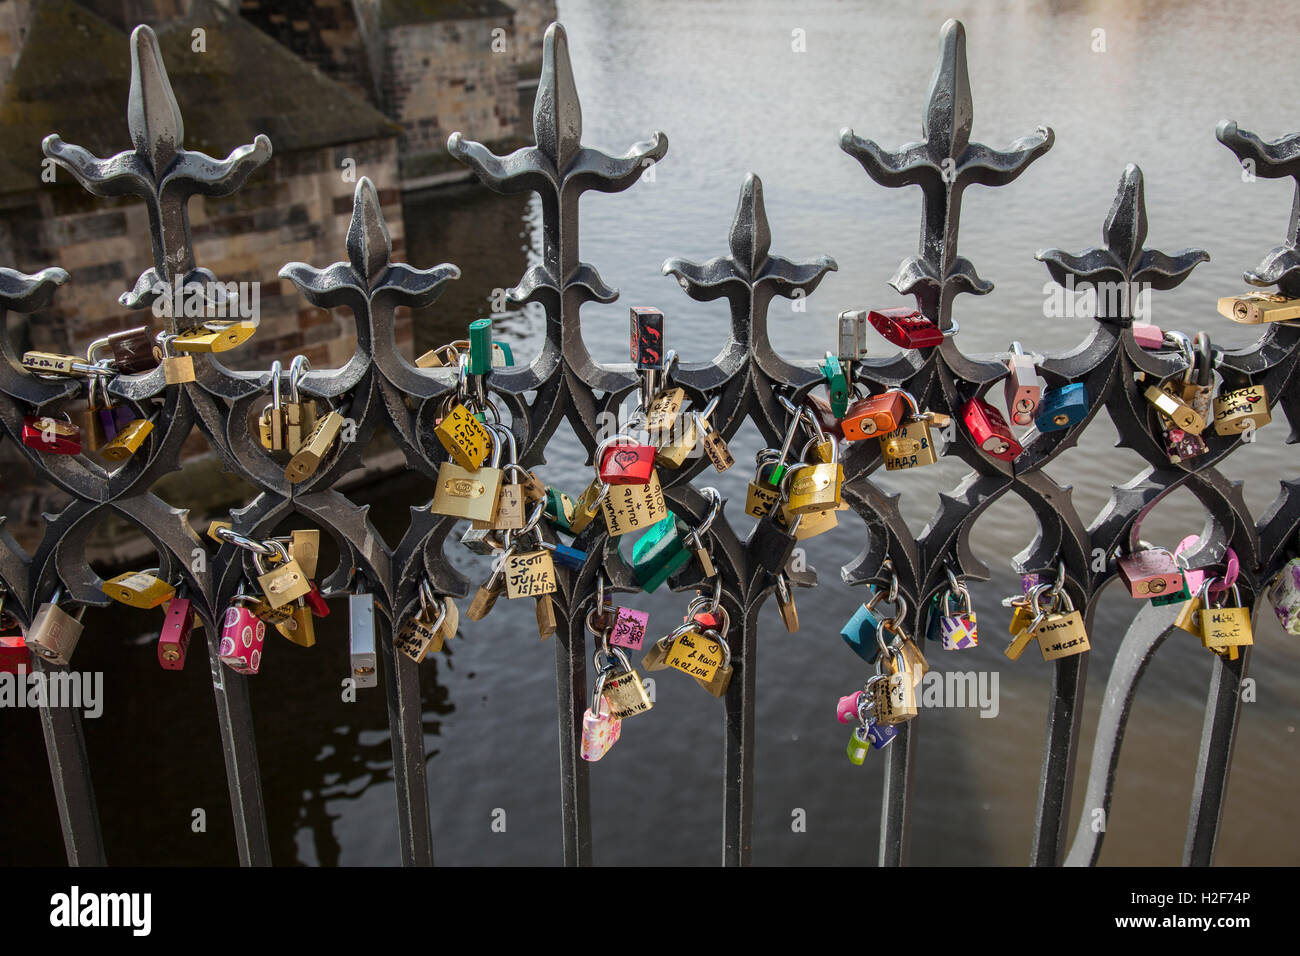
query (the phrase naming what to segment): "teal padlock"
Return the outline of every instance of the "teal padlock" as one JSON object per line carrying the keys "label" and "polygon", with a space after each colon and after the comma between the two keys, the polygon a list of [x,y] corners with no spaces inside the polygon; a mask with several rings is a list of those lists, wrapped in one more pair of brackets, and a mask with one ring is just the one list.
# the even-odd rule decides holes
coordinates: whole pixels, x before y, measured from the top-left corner
{"label": "teal padlock", "polygon": [[573,505],[571,499],[563,492],[552,486],[547,486],[544,510],[544,516],[558,529],[571,534],[571,524]]}
{"label": "teal padlock", "polygon": [[822,374],[827,384],[828,394],[832,413],[837,419],[841,419],[846,415],[849,401],[849,390],[847,378],[839,359],[831,353],[827,353],[821,367]]}
{"label": "teal padlock", "polygon": [[1150,599],[1150,603],[1154,606],[1165,606],[1190,600],[1191,596],[1185,577],[1180,591],[1175,593],[1157,596]]}
{"label": "teal padlock", "polygon": [[493,362],[493,367],[512,367],[514,363],[513,353],[511,347],[508,343],[498,340],[492,340]]}
{"label": "teal padlock", "polygon": [[492,320],[488,318],[474,320],[469,326],[469,365],[468,370],[470,374],[479,375],[488,373],[492,367]]}
{"label": "teal padlock", "polygon": [[670,576],[686,565],[694,553],[687,549],[685,539],[689,532],[670,511],[666,517],[649,528],[633,545],[632,562],[633,575],[647,593],[654,591]]}

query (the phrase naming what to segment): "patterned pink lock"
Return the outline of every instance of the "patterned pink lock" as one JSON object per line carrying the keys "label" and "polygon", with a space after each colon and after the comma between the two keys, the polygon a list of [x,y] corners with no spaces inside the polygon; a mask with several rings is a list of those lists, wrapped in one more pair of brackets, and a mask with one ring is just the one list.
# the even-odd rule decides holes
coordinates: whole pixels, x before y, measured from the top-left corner
{"label": "patterned pink lock", "polygon": [[860,722],[859,707],[862,691],[858,691],[840,698],[837,708],[837,718],[840,723],[847,724]]}
{"label": "patterned pink lock", "polygon": [[601,759],[621,736],[621,719],[610,715],[608,711],[608,704],[602,696],[600,702],[600,715],[596,714],[589,708],[584,712],[580,754],[583,759],[592,762]]}
{"label": "patterned pink lock", "polygon": [[649,613],[630,608],[618,607],[610,639],[611,644],[635,650],[641,650],[648,626]]}

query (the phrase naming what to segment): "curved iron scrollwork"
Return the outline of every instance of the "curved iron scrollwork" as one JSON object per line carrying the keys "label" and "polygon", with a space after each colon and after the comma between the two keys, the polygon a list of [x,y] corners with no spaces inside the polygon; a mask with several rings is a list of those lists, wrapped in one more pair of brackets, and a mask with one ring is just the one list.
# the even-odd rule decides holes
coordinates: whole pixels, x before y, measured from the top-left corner
{"label": "curved iron scrollwork", "polygon": [[[24,410],[50,408],[76,394],[76,383],[38,379],[22,372],[6,338],[0,370],[0,421],[37,473],[72,496],[30,556],[0,527],[0,577],[22,621],[60,585],[86,605],[107,603],[84,556],[86,536],[106,512],[136,524],[157,548],[165,577],[182,580],[206,624],[242,862],[269,863],[246,680],[216,664],[214,621],[250,568],[247,553],[228,543],[197,572],[189,557],[200,543],[186,517],[148,490],[177,467],[182,443],[197,426],[227,468],[259,490],[256,499],[231,515],[237,532],[263,537],[292,512],[304,514],[335,538],[344,558],[323,588],[341,594],[362,578],[380,606],[405,863],[433,862],[419,722],[418,668],[392,650],[387,631],[418,604],[418,583],[428,575],[442,593],[465,595],[468,582],[448,563],[443,544],[456,519],[416,507],[404,536],[390,549],[361,508],[334,488],[381,427],[391,435],[412,470],[432,479],[446,455],[432,432],[441,404],[457,385],[453,370],[415,368],[395,347],[394,310],[430,305],[460,270],[450,263],[422,269],[396,262],[374,184],[358,182],[344,260],[325,267],[290,262],[280,271],[313,306],[350,309],[358,333],[355,353],[342,368],[308,371],[301,390],[353,419],[357,435],[302,484],[291,485],[249,431],[249,416],[267,401],[271,374],[234,372],[209,355],[195,355],[195,382],[167,386],[162,370],[114,377],[109,391],[140,414],[159,414],[146,450],[112,470],[82,458],[41,456],[18,442]],[[1137,546],[1143,517],[1171,492],[1185,487],[1205,506],[1207,522],[1196,557],[1203,565],[1220,561],[1230,546],[1241,557],[1241,591],[1252,603],[1281,564],[1300,524],[1300,480],[1284,483],[1280,499],[1256,522],[1236,485],[1215,469],[1239,439],[1207,434],[1208,454],[1173,466],[1161,443],[1157,418],[1134,384],[1135,372],[1161,380],[1182,369],[1175,359],[1142,350],[1133,338],[1131,309],[1101,306],[1087,339],[1039,367],[1050,387],[1083,382],[1092,402],[1084,422],[1032,438],[1014,464],[991,458],[959,427],[945,450],[972,468],[916,537],[902,520],[897,501],[871,481],[882,462],[877,442],[855,442],[844,455],[846,501],[868,528],[867,545],[841,573],[850,586],[871,581],[891,561],[918,634],[950,568],[977,579],[989,576],[968,545],[971,527],[992,502],[1013,491],[1034,511],[1039,533],[1015,563],[1026,572],[1064,565],[1066,588],[1089,620],[1116,564],[1094,571],[1092,556]],[[546,315],[545,342],[529,366],[493,370],[488,388],[507,410],[521,464],[536,464],[557,427],[566,418],[590,455],[598,443],[598,422],[639,385],[632,366],[596,363],[583,343],[578,312],[587,301],[613,302],[618,294],[579,253],[579,199],[585,191],[626,191],[669,147],[659,131],[615,157],[582,145],[581,111],[562,27],[547,30],[533,120],[535,144],[502,157],[454,132],[447,149],[495,192],[534,192],[541,198],[542,256],[508,294],[515,303],[540,303]],[[962,24],[950,19],[942,28],[938,61],[922,121],[923,140],[891,151],[844,129],[839,146],[883,187],[920,186],[923,198],[919,247],[890,281],[942,329],[951,329],[956,297],[993,291],[957,249],[961,199],[968,185],[1008,185],[1054,145],[1046,126],[997,151],[971,140],[973,114]],[[674,380],[699,407],[719,397],[714,427],[729,439],[750,419],[770,443],[780,443],[786,417],[777,396],[800,399],[822,380],[816,365],[783,359],[767,336],[772,298],[809,296],[837,263],[826,255],[796,261],[773,254],[761,180],[752,173],[743,182],[725,253],[701,263],[671,257],[662,268],[695,301],[728,300],[729,338],[710,362],[682,362]],[[126,309],[144,309],[174,284],[205,287],[216,279],[195,260],[186,211],[190,196],[230,194],[272,154],[265,135],[220,160],[184,149],[184,126],[151,29],[132,33],[128,126],[134,148],[104,160],[50,135],[43,149],[95,196],[139,196],[148,207],[154,263],[120,299]],[[722,514],[709,531],[729,613],[735,675],[726,698],[724,863],[748,863],[753,822],[757,613],[776,582],[744,540]],[[556,646],[565,862],[591,862],[587,767],[577,752],[587,685],[584,620],[602,570],[618,591],[638,588],[612,540],[595,521],[576,542],[590,555],[582,569],[561,575]],[[1098,246],[1073,255],[1053,248],[1037,253],[1054,280],[1172,289],[1209,255],[1198,249],[1169,254],[1147,249],[1143,174],[1132,164],[1124,170]],[[856,380],[873,391],[903,387],[925,408],[953,414],[1007,375],[1001,360],[963,354],[953,336],[937,348],[853,363]],[[1054,677],[1033,858],[1039,865],[1065,862],[1064,844],[1088,655],[1058,661]],[[1120,487],[1090,527],[1045,468],[1104,410],[1147,468]],[[1235,662],[1216,661],[1187,861],[1209,862],[1230,757],[1217,752],[1235,731],[1234,691],[1245,671],[1248,653]],[[1245,280],[1300,296],[1300,134],[1268,144],[1226,122],[1218,137],[1262,177],[1292,176],[1297,184],[1288,237]],[[1090,792],[1106,800],[1136,679],[1172,622],[1144,610],[1121,649],[1102,721]],[[1224,353],[1221,367],[1244,381],[1264,384],[1294,425],[1300,418],[1294,378],[1300,330],[1274,325],[1252,347]],[[881,862],[905,861],[915,720],[888,751]],[[69,275],[52,267],[32,276],[0,269],[0,334],[8,312],[30,313],[46,305]],[[96,843],[92,792],[56,775],[56,786],[73,810],[63,819],[69,848]],[[710,503],[693,485],[704,459],[664,476],[665,494],[677,512],[699,522]],[[1069,862],[1095,862],[1101,836],[1082,828]],[[669,582],[675,591],[697,586],[699,574],[686,570]]]}

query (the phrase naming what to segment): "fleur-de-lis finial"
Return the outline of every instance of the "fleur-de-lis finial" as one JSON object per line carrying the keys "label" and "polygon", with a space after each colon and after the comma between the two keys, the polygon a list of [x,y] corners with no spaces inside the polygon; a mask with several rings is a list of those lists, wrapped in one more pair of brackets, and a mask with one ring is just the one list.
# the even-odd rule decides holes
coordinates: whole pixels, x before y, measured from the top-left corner
{"label": "fleur-de-lis finial", "polygon": [[1253,176],[1264,178],[1292,177],[1295,181],[1292,207],[1285,242],[1268,253],[1254,271],[1246,271],[1242,277],[1252,285],[1264,286],[1276,284],[1284,295],[1300,298],[1300,184],[1300,133],[1291,134],[1272,141],[1265,141],[1253,133],[1239,129],[1235,121],[1222,121],[1216,129],[1216,137],[1233,152]]}
{"label": "fleur-de-lis finial", "polygon": [[762,182],[757,175],[750,173],[745,178],[729,234],[729,255],[715,257],[702,263],[696,263],[677,257],[668,258],[662,268],[664,273],[675,277],[689,296],[700,302],[726,296],[743,308],[733,309],[733,339],[751,349],[756,341],[766,343],[766,306],[772,294],[793,298],[811,293],[828,272],[837,270],[837,264],[828,255],[798,262],[770,254],[771,234],[764,203]]}
{"label": "fleur-de-lis finial", "polygon": [[[1144,248],[1148,223],[1145,205],[1143,176],[1139,166],[1128,164],[1120,179],[1116,195],[1103,227],[1104,248],[1092,247],[1075,256],[1055,248],[1038,251],[1036,258],[1044,262],[1055,281],[1065,287],[1071,276],[1098,287],[1103,282],[1125,287],[1124,295],[1096,295],[1097,318],[1131,321],[1134,286],[1144,283],[1157,290],[1172,289],[1183,282],[1198,263],[1209,260],[1208,252],[1198,249],[1186,249],[1172,255]],[[1118,315],[1108,314],[1112,305],[1119,309]]]}
{"label": "fleur-de-lis finial", "polygon": [[164,66],[155,33],[146,25],[139,25],[131,34],[131,80],[128,104],[128,125],[134,148],[102,160],[80,146],[64,143],[56,133],[46,137],[42,145],[44,154],[71,172],[86,190],[98,196],[136,195],[145,201],[149,213],[154,263],[120,299],[129,308],[144,308],[152,303],[178,277],[187,282],[196,268],[186,207],[192,195],[225,196],[239,188],[250,173],[272,156],[269,138],[259,133],[253,144],[237,147],[224,161],[183,148],[183,121]]}
{"label": "fleur-de-lis finial", "polygon": [[961,292],[987,294],[994,286],[979,277],[970,262],[956,254],[962,192],[968,185],[1003,186],[1015,180],[1029,164],[1051,148],[1055,136],[1049,127],[1039,127],[1034,134],[1017,139],[1001,152],[970,140],[973,110],[966,59],[964,27],[952,18],[941,29],[940,51],[922,121],[924,141],[908,144],[893,153],[845,128],[841,133],[841,148],[856,159],[876,182],[888,187],[921,186],[924,196],[919,254],[904,261],[890,283],[901,293],[914,294],[923,313],[948,328],[953,298]]}

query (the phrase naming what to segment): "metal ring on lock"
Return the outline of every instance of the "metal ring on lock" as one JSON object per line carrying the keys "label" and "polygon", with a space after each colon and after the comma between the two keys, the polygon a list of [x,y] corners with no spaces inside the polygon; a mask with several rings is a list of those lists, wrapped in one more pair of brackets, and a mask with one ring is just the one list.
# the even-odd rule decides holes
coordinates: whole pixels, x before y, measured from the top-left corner
{"label": "metal ring on lock", "polygon": [[912,411],[911,417],[913,420],[920,419],[922,415],[915,397],[908,390],[899,389],[899,391],[911,407]]}
{"label": "metal ring on lock", "polygon": [[289,386],[290,402],[295,404],[300,402],[299,389],[301,381],[307,371],[311,370],[311,364],[305,355],[299,354],[292,359],[289,372]]}
{"label": "metal ring on lock", "polygon": [[711,601],[709,597],[699,594],[689,602],[687,612],[687,624],[693,623],[696,615],[702,613],[717,615],[720,619],[721,633],[726,634],[730,627],[729,613],[719,601],[719,596],[716,592]]}
{"label": "metal ring on lock", "polygon": [[960,329],[959,321],[950,316],[949,319],[950,323],[950,329],[942,331],[942,335],[946,337],[956,336]]}
{"label": "metal ring on lock", "polygon": [[[632,665],[625,651],[616,645],[611,645],[607,647],[597,648],[593,655],[593,665],[599,673],[604,673],[621,667],[624,672],[631,672]],[[605,667],[600,664],[602,656],[609,662]]]}
{"label": "metal ring on lock", "polygon": [[723,503],[721,495],[717,489],[712,487],[700,488],[701,493],[710,499],[710,507],[704,518],[698,526],[691,528],[687,536],[688,541],[693,539],[698,547],[704,548],[702,536],[708,532],[719,515]]}
{"label": "metal ring on lock", "polygon": [[270,551],[253,551],[253,564],[259,575],[267,573],[269,569],[265,567],[262,558],[269,553],[273,553],[280,559],[277,566],[282,565],[291,560],[291,555],[287,546],[273,539],[262,543],[270,546]]}
{"label": "metal ring on lock", "polygon": [[231,528],[219,527],[215,531],[215,535],[222,540],[255,553],[268,555],[275,552],[273,547],[236,531]]}
{"label": "metal ring on lock", "polygon": [[[901,650],[891,644],[887,645],[881,643],[882,653],[876,659],[877,676],[886,677],[893,676],[884,674],[884,662],[887,657],[896,661],[895,668],[895,674],[902,673],[907,674],[906,659]],[[886,623],[893,627],[893,619],[882,622],[881,629],[885,629]],[[877,638],[878,642],[882,640],[877,632]]]}
{"label": "metal ring on lock", "polygon": [[1046,594],[1053,594],[1053,602],[1050,611],[1055,612],[1057,605],[1055,596],[1058,592],[1054,591],[1051,585],[1041,584],[1029,588],[1028,596],[1033,617],[1026,629],[1031,632],[1035,631],[1046,619],[1049,612],[1043,609],[1041,599]]}

